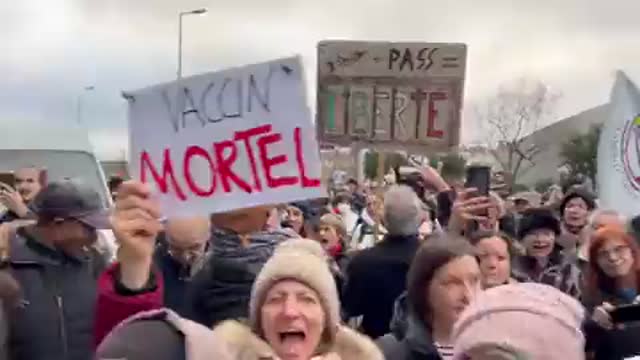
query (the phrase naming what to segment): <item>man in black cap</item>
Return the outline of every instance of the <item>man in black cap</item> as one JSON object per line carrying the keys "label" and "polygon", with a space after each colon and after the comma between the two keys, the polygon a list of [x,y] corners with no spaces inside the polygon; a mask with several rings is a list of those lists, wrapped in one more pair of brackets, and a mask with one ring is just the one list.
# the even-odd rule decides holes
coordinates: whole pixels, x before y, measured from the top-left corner
{"label": "man in black cap", "polygon": [[4,265],[17,281],[23,291],[18,306],[8,309],[10,358],[16,360],[38,360],[43,359],[85,360],[92,358],[93,322],[96,296],[97,278],[104,267],[100,257],[91,246],[97,240],[97,229],[109,228],[108,214],[98,193],[82,185],[67,181],[51,183],[39,193],[30,205],[31,211],[38,217],[35,225],[18,229],[10,239],[10,255]]}

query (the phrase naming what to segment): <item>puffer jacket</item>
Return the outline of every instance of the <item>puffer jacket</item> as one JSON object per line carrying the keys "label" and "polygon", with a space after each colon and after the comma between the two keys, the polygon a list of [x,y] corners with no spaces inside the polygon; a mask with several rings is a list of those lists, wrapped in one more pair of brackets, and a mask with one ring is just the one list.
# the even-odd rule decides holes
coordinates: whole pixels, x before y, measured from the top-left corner
{"label": "puffer jacket", "polygon": [[404,338],[399,338],[397,333],[391,333],[379,338],[376,342],[383,352],[386,359],[401,360],[442,360],[441,356],[432,340],[432,336],[422,320],[419,319],[410,311],[406,319],[406,332]]}
{"label": "puffer jacket", "polygon": [[10,360],[86,360],[92,357],[92,339],[94,320],[94,312],[97,290],[97,274],[101,271],[98,253],[87,253],[86,257],[72,257],[48,247],[28,233],[23,227],[11,239],[11,251],[10,260],[11,272],[21,287],[22,295],[18,306],[12,308],[8,311],[9,323],[9,338]]}
{"label": "puffer jacket", "polygon": [[[232,353],[233,359],[240,360],[255,360],[276,359],[278,358],[268,343],[267,343],[250,330],[247,326],[235,321],[226,321],[214,328],[213,333],[216,338],[228,345]],[[347,327],[342,327],[338,330],[334,343],[329,347],[328,351],[313,358],[313,360],[381,360],[385,359],[380,351],[372,341],[368,338]]]}

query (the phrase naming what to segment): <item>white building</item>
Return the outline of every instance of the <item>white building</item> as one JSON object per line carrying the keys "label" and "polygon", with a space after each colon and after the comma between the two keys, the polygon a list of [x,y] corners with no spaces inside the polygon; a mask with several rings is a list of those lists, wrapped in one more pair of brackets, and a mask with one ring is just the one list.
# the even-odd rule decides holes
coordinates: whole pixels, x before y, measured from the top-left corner
{"label": "white building", "polygon": [[532,159],[533,163],[526,163],[525,170],[518,175],[517,183],[533,186],[539,181],[550,178],[556,179],[558,175],[558,170],[563,166],[560,154],[562,145],[568,141],[574,135],[587,133],[592,125],[601,124],[605,121],[608,116],[608,105],[604,104],[587,110],[567,118],[554,123],[535,132],[526,137],[523,146],[527,148],[533,145],[539,148],[540,152]]}

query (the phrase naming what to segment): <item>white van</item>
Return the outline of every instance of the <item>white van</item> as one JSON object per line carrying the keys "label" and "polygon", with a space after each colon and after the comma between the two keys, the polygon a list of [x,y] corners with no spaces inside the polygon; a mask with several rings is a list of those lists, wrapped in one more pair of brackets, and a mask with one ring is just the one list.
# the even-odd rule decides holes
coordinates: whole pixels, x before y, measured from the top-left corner
{"label": "white van", "polygon": [[[90,143],[87,130],[80,127],[46,126],[35,123],[17,122],[0,120],[0,172],[9,172],[25,166],[33,166],[46,169],[48,181],[70,179],[84,183],[98,191],[103,200],[105,208],[111,208],[112,202],[103,172]],[[109,231],[102,231],[101,234],[111,251],[115,248],[113,234]]]}

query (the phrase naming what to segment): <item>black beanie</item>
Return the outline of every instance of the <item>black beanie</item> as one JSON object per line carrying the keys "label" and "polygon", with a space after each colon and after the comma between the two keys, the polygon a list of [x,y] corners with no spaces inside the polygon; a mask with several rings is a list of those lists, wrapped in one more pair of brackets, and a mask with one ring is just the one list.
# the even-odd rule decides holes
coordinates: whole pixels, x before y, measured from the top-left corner
{"label": "black beanie", "polygon": [[548,229],[553,231],[557,236],[561,232],[559,220],[554,215],[551,211],[544,209],[534,209],[525,210],[519,224],[518,238],[523,239],[528,234],[539,229]]}
{"label": "black beanie", "polygon": [[568,192],[563,199],[560,205],[560,212],[561,216],[564,216],[564,212],[568,202],[575,198],[580,198],[584,200],[587,205],[589,211],[593,210],[596,206],[595,202],[595,198],[593,194],[587,190],[579,187],[575,187]]}

